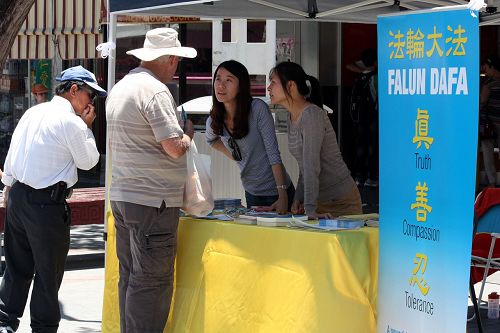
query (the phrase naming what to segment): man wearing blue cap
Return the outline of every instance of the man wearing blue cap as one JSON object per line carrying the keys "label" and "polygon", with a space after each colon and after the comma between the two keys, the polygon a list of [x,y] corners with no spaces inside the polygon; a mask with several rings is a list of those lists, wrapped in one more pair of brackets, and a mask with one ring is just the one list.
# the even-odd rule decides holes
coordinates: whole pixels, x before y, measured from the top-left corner
{"label": "man wearing blue cap", "polygon": [[0,288],[0,333],[16,332],[24,310],[32,280],[34,281],[30,304],[31,323],[32,331],[38,333],[52,333],[57,331],[61,319],[58,300],[58,291],[63,277],[65,262],[69,248],[70,234],[69,230],[71,213],[65,199],[71,194],[71,188],[77,181],[77,168],[88,170],[97,164],[100,157],[91,128],[96,116],[94,110],[94,100],[96,96],[106,96],[106,91],[97,84],[94,74],[78,66],[65,70],[55,79],[61,82],[56,89],[54,98],[49,102],[39,104],[27,110],[20,120],[13,134],[9,150],[5,161],[2,181],[5,185],[4,202],[6,209],[5,232],[5,247],[6,269]]}

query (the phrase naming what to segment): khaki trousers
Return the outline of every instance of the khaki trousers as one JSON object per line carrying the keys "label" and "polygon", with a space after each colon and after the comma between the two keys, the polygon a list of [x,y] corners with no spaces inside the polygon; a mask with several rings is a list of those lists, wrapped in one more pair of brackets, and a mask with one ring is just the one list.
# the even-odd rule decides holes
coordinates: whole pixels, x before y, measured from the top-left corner
{"label": "khaki trousers", "polygon": [[342,197],[338,199],[325,202],[318,202],[317,206],[316,213],[320,214],[329,213],[336,217],[346,215],[355,215],[363,213],[362,209],[362,205],[361,198],[359,191],[356,185],[354,184],[351,190],[347,194]]}

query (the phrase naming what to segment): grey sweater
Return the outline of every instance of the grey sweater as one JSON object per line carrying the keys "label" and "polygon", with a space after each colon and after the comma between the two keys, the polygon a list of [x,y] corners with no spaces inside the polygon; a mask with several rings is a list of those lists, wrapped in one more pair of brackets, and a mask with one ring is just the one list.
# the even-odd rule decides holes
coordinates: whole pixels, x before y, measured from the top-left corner
{"label": "grey sweater", "polygon": [[347,194],[355,184],[343,159],[337,143],[336,135],[326,112],[317,106],[311,104],[306,107],[297,121],[288,120],[288,137],[289,151],[297,160],[300,172],[295,196],[295,200],[303,201],[306,214],[314,214],[318,202],[324,202],[333,201]]}

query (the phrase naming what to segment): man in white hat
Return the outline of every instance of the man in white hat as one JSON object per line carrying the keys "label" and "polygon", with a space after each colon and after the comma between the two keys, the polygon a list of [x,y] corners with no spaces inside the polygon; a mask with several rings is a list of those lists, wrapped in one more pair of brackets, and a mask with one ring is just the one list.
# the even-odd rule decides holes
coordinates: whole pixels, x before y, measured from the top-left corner
{"label": "man in white hat", "polygon": [[93,74],[81,66],[75,66],[64,71],[55,79],[62,83],[55,90],[56,96],[49,102],[39,104],[27,110],[20,120],[14,132],[4,166],[2,181],[5,185],[4,201],[6,205],[5,244],[6,269],[0,288],[0,333],[11,333],[16,331],[25,308],[31,283],[34,280],[30,303],[32,332],[40,333],[53,333],[57,331],[61,317],[58,299],[58,292],[63,276],[70,240],[70,221],[71,215],[66,199],[71,192],[70,188],[78,181],[77,169],[89,170],[96,165],[100,157],[91,128],[96,116],[94,110],[94,100],[97,95],[106,97],[106,91],[99,87]]}
{"label": "man in white hat", "polygon": [[172,81],[181,57],[194,58],[197,53],[195,49],[181,46],[176,30],[169,28],[158,28],[147,32],[143,48],[126,52],[142,60],[140,66],[129,72],[110,92],[106,105],[109,143],[111,148],[112,180],[109,193],[116,227],[116,248],[119,261],[119,300],[121,333],[139,332],[162,333],[167,320],[173,289],[173,277],[179,209],[182,205],[184,184],[187,172],[185,155],[194,134],[193,125],[189,120],[181,127],[181,121],[173,98],[165,83]]}

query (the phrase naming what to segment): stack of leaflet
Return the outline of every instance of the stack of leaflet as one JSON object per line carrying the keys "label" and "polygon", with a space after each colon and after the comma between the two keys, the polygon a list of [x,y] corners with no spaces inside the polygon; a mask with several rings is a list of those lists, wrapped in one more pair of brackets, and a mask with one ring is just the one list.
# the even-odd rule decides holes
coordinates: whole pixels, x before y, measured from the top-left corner
{"label": "stack of leaflet", "polygon": [[376,227],[380,226],[379,225],[379,214],[375,213],[371,213],[367,214],[349,215],[339,216],[338,219],[345,220],[352,220],[363,221],[365,226]]}
{"label": "stack of leaflet", "polygon": [[239,216],[234,218],[234,222],[241,224],[252,225],[256,225],[257,223],[257,216],[250,215],[246,214],[240,214]]}
{"label": "stack of leaflet", "polygon": [[214,202],[214,210],[219,211],[223,211],[224,209],[224,199],[215,199]]}
{"label": "stack of leaflet", "polygon": [[225,209],[232,209],[241,207],[241,199],[237,198],[221,198],[219,199],[215,199],[214,202],[214,210],[217,210],[221,211]]}
{"label": "stack of leaflet", "polygon": [[364,220],[354,219],[343,219],[339,218],[335,219],[324,219],[303,221],[293,218],[290,224],[295,227],[315,229],[323,230],[328,231],[341,230],[358,229],[364,226],[365,224]]}
{"label": "stack of leaflet", "polygon": [[286,215],[281,215],[276,213],[270,212],[265,213],[259,213],[257,216],[257,225],[264,226],[288,226],[293,219],[304,221],[308,219],[307,215],[294,215],[290,214]]}
{"label": "stack of leaflet", "polygon": [[248,211],[247,213],[241,214],[236,218],[234,220],[235,223],[254,225],[256,224],[262,226],[287,226],[291,222],[293,218],[303,221],[307,220],[307,215],[281,215],[275,212],[260,212]]}

